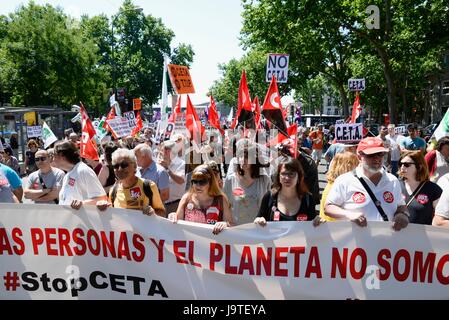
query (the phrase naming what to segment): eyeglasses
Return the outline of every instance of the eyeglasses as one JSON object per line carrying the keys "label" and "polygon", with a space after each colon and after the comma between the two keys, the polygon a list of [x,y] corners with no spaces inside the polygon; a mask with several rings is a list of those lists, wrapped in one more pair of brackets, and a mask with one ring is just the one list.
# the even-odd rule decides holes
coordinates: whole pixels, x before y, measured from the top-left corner
{"label": "eyeglasses", "polygon": [[47,157],[35,157],[35,161],[46,161],[47,159]]}
{"label": "eyeglasses", "polygon": [[411,162],[400,162],[399,165],[401,166],[405,166],[407,168],[411,166],[411,165],[415,165],[415,163]]}
{"label": "eyeglasses", "polygon": [[129,167],[129,163],[125,162],[121,162],[123,163],[120,163],[112,165],[113,169],[118,170],[119,168],[119,167],[123,169],[125,169]]}
{"label": "eyeglasses", "polygon": [[385,153],[381,152],[380,153],[368,154],[364,154],[365,157],[370,158],[378,158],[383,157]]}
{"label": "eyeglasses", "polygon": [[200,186],[204,186],[208,184],[209,181],[207,180],[191,180],[192,185],[196,184]]}
{"label": "eyeglasses", "polygon": [[287,178],[292,178],[296,177],[297,173],[296,172],[286,171],[285,172],[281,172],[280,175],[280,176],[284,178],[289,177]]}

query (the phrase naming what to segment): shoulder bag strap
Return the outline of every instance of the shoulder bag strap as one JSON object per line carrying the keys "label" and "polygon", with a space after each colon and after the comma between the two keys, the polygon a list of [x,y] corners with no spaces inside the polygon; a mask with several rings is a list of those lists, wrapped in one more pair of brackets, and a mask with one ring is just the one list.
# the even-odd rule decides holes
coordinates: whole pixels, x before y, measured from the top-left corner
{"label": "shoulder bag strap", "polygon": [[354,174],[356,178],[360,179],[359,180],[370,196],[375,205],[378,210],[384,221],[389,221],[387,216],[384,211],[381,205],[380,201],[378,201],[374,194],[366,182],[363,178],[357,176],[357,174]]}
{"label": "shoulder bag strap", "polygon": [[407,208],[413,200],[415,198],[419,191],[420,191],[427,181],[425,180],[426,181],[422,181],[421,183],[412,194],[410,197],[410,198],[407,204],[406,203]]}

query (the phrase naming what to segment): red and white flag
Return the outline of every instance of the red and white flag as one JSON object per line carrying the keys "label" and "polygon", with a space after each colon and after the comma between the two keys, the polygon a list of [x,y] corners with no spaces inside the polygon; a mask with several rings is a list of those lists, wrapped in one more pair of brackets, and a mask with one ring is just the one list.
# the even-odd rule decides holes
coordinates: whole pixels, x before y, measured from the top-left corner
{"label": "red and white flag", "polygon": [[261,112],[264,116],[271,124],[274,128],[278,130],[285,135],[287,134],[287,129],[284,117],[279,93],[276,81],[276,77],[273,75],[271,83],[266,95],[262,108]]}
{"label": "red and white flag", "polygon": [[245,70],[243,70],[240,82],[238,96],[238,107],[236,115],[230,129],[234,129],[238,123],[240,123],[250,119],[253,117],[253,110],[252,106],[248,87],[247,82]]}
{"label": "red and white flag", "polygon": [[356,97],[353,106],[351,119],[349,123],[356,123],[356,121],[359,117],[362,111],[362,108],[360,104],[359,94],[360,93],[356,92]]}
{"label": "red and white flag", "polygon": [[225,130],[221,129],[219,115],[218,117],[218,113],[215,102],[212,95],[210,97],[210,102],[208,116],[208,120],[211,126],[219,130],[222,135],[224,135],[224,131]]}
{"label": "red and white flag", "polygon": [[136,121],[136,125],[133,129],[131,133],[131,136],[135,136],[143,127],[143,123],[141,118],[140,111],[137,111]]}
{"label": "red and white flag", "polygon": [[80,156],[86,159],[97,160],[99,159],[97,147],[94,137],[97,134],[87,113],[87,112],[82,103],[80,103],[80,111],[82,119],[82,135],[80,145]]}
{"label": "red and white flag", "polygon": [[191,101],[188,95],[187,94],[186,116],[186,127],[190,134],[190,140],[193,140],[197,142],[201,142],[205,129],[201,122]]}

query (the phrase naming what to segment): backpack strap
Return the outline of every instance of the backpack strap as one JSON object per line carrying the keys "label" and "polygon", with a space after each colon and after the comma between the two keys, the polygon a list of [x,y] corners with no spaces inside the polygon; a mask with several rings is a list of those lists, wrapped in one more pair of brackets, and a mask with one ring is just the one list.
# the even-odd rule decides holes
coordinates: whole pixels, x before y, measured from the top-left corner
{"label": "backpack strap", "polygon": [[143,188],[144,194],[148,197],[149,201],[149,205],[152,206],[152,202],[153,194],[151,187],[151,180],[149,180],[145,179],[143,182]]}
{"label": "backpack strap", "polygon": [[116,197],[118,187],[118,183],[116,182],[113,186],[111,192],[111,202],[112,202],[111,206],[114,207],[114,204]]}

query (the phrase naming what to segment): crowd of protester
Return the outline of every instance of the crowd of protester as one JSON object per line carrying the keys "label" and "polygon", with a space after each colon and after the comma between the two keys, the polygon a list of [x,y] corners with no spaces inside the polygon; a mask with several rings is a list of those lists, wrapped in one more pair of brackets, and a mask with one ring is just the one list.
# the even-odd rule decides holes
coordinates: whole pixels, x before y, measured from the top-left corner
{"label": "crowd of protester", "polygon": [[[108,138],[99,145],[100,158],[96,160],[83,159],[80,155],[80,135],[67,129],[64,138],[45,150],[37,139],[29,139],[22,172],[12,145],[0,144],[0,203],[21,203],[24,197],[37,204],[69,205],[75,209],[94,204],[101,212],[113,207],[137,210],[146,215],[156,215],[168,218],[174,222],[181,220],[214,225],[213,232],[218,233],[235,225],[251,223],[261,226],[277,221],[312,221],[316,227],[325,222],[348,220],[364,228],[371,221],[390,221],[394,230],[401,230],[411,223],[449,227],[449,166],[449,136],[428,144],[419,136],[416,125],[408,125],[408,137],[395,133],[395,125],[381,126],[377,137],[366,137],[357,144],[336,143],[332,128],[324,132],[321,124],[313,128],[299,128],[295,146],[281,141],[273,148],[241,130],[223,136],[209,129],[205,142],[194,149],[184,134],[173,134],[169,140],[160,141],[152,128],[146,128],[135,137],[129,136],[119,139]],[[319,190],[318,166],[323,159],[327,162],[327,184],[322,195]],[[24,187],[20,175],[24,176]]]}

